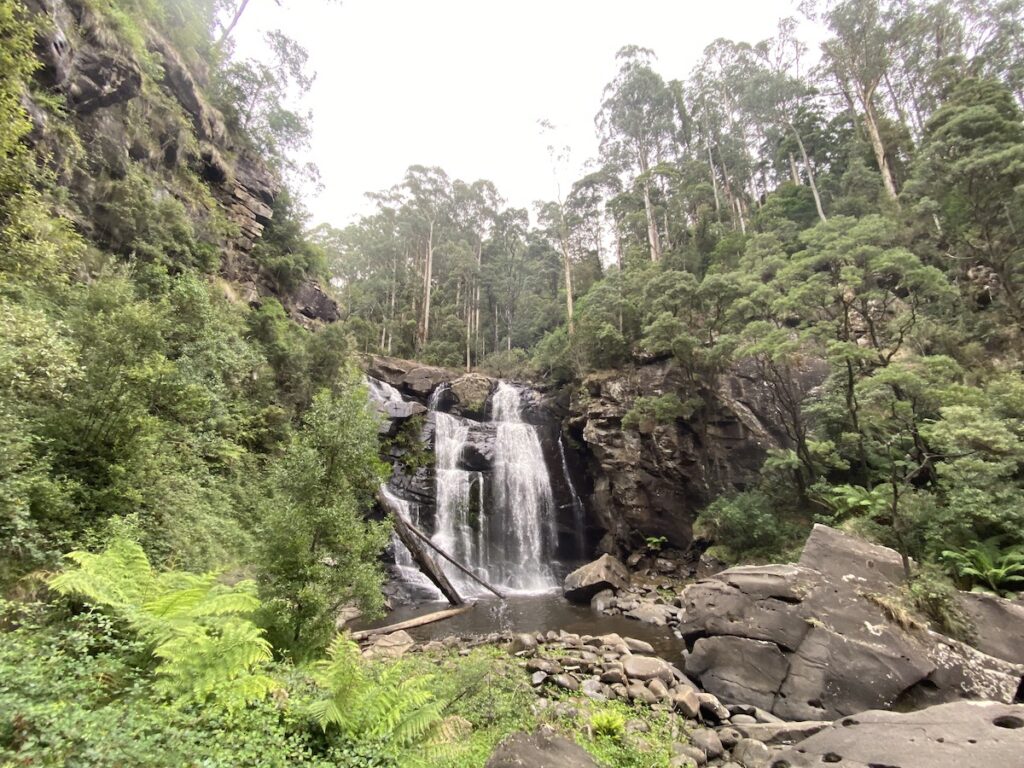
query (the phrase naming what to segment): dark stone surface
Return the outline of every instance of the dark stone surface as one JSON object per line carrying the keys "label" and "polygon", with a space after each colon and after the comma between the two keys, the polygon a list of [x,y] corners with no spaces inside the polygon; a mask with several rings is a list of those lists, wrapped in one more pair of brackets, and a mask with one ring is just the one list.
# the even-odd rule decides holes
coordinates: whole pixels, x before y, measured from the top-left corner
{"label": "dark stone surface", "polygon": [[841,719],[828,728],[775,755],[770,765],[774,768],[819,768],[823,765],[851,768],[1017,768],[1024,765],[1024,707],[987,702],[953,702],[910,713],[869,711]]}
{"label": "dark stone surface", "polygon": [[[572,436],[585,446],[593,479],[590,502],[603,527],[634,547],[646,536],[666,536],[671,545],[685,549],[691,543],[693,520],[705,505],[723,493],[748,487],[755,482],[768,449],[785,444],[786,438],[765,384],[750,367],[739,365],[723,376],[716,387],[696,387],[681,369],[670,361],[658,361],[629,370],[594,374],[584,381],[583,392],[573,400],[570,424]],[[703,403],[688,420],[678,419],[669,424],[641,425],[641,430],[622,430],[622,419],[638,397],[659,395],[673,391],[683,400],[694,396]],[[825,368],[815,364],[800,372],[800,388],[808,392],[825,378]]]}
{"label": "dark stone surface", "polygon": [[581,747],[558,734],[548,727],[543,727],[531,734],[516,733],[502,741],[489,758],[485,768],[601,768]]}
{"label": "dark stone surface", "polygon": [[686,674],[698,677],[705,689],[726,700],[746,703],[772,711],[777,693],[786,678],[789,665],[786,657],[775,643],[741,637],[722,636],[703,638],[696,642],[686,661]]}
{"label": "dark stone surface", "polygon": [[[698,678],[705,689],[729,702],[758,705],[780,717],[796,720],[825,720],[877,708],[917,708],[963,698],[1013,701],[1024,667],[985,654],[958,641],[919,627],[899,625],[884,607],[903,572],[898,553],[818,525],[808,539],[808,551],[799,565],[748,566],[730,569],[685,588],[680,600],[684,612],[679,629],[693,650],[686,659],[686,672]],[[781,678],[777,658],[785,659]]]}

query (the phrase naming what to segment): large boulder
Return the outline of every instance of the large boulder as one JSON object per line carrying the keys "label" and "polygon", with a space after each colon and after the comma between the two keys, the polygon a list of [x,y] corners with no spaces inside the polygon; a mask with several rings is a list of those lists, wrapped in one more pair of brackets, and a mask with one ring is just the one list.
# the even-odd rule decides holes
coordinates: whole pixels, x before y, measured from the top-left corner
{"label": "large boulder", "polygon": [[451,382],[451,392],[453,399],[452,410],[462,415],[476,419],[480,419],[484,417],[488,397],[495,385],[495,379],[474,372],[463,375]]}
{"label": "large boulder", "polygon": [[[829,720],[868,709],[917,708],[960,699],[1014,700],[1024,667],[988,655],[958,641],[911,624],[896,622],[887,607],[904,573],[900,554],[823,526],[815,526],[799,565],[748,566],[729,569],[688,587],[681,596],[682,620],[678,628],[693,651],[686,658],[686,673],[698,679],[707,691],[733,703],[754,704],[783,718],[795,720]],[[1008,639],[1002,649],[1009,654],[1013,646]]]}
{"label": "large boulder", "polygon": [[606,554],[596,560],[583,566],[569,574],[564,581],[563,594],[569,601],[580,603],[589,603],[592,597],[599,592],[609,589],[619,590],[629,585],[630,579],[628,571],[622,563],[613,556]]}
{"label": "large boulder", "polygon": [[845,718],[776,755],[771,763],[772,768],[818,768],[824,764],[844,768],[867,768],[874,766],[893,768],[982,767],[1024,766],[1024,706],[1012,706],[990,702],[965,702],[946,703],[911,713],[869,711]]}
{"label": "large boulder", "polygon": [[569,740],[559,735],[549,727],[542,727],[531,734],[523,733],[516,733],[508,737],[499,744],[490,757],[484,768],[601,768],[587,752]]}

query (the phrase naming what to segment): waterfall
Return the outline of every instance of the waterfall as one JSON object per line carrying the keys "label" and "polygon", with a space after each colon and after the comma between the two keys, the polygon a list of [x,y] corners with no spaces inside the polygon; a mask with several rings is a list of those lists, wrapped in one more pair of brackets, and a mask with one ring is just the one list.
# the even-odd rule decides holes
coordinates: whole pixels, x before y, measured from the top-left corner
{"label": "waterfall", "polygon": [[492,420],[497,423],[497,436],[495,448],[493,497],[496,514],[504,518],[501,528],[507,533],[504,545],[505,576],[511,586],[529,591],[540,591],[552,587],[556,582],[550,566],[556,537],[554,498],[540,440],[535,427],[523,422],[521,397],[518,389],[505,382],[500,382],[492,398]]}
{"label": "waterfall", "polygon": [[[470,437],[469,422],[437,409],[446,388],[443,384],[432,395],[428,406],[434,417],[434,436],[436,511],[434,542],[489,582],[512,591],[533,592],[549,590],[557,585],[551,566],[556,538],[554,529],[555,505],[547,469],[536,428],[522,421],[522,405],[519,389],[501,381],[491,399],[492,421],[485,427],[494,431],[493,475],[490,489],[485,488],[484,475],[462,467],[463,454]],[[446,571],[456,588],[468,595],[480,594],[481,588],[456,570],[445,567]]]}

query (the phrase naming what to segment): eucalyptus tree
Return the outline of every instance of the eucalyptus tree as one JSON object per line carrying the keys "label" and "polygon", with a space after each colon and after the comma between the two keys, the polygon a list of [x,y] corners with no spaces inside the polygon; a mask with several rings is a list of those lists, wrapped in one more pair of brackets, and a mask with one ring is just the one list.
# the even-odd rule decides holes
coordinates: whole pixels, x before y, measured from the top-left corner
{"label": "eucalyptus tree", "polygon": [[652,195],[650,171],[664,156],[674,131],[672,95],[662,77],[652,69],[653,51],[635,46],[625,46],[615,56],[621,63],[617,77],[605,87],[602,105],[596,121],[601,137],[600,151],[604,161],[630,175],[633,182],[639,185],[642,194],[651,261],[661,261],[662,250]]}
{"label": "eucalyptus tree", "polygon": [[843,0],[827,10],[823,18],[834,36],[822,44],[824,64],[845,96],[852,112],[859,103],[865,131],[871,144],[886,193],[894,204],[898,204],[898,189],[883,134],[882,119],[878,106],[878,89],[890,69],[895,36],[894,31],[884,18],[882,5],[876,0]]}
{"label": "eucalyptus tree", "polygon": [[[800,112],[808,106],[814,90],[799,76],[800,61],[807,48],[795,37],[796,25],[794,18],[780,20],[776,37],[759,43],[753,49],[758,65],[746,78],[742,99],[744,106],[757,120],[777,126],[791,135],[797,144],[819,219],[823,222],[827,220],[816,180],[816,174],[797,123]],[[793,172],[794,183],[800,184],[799,174]]]}

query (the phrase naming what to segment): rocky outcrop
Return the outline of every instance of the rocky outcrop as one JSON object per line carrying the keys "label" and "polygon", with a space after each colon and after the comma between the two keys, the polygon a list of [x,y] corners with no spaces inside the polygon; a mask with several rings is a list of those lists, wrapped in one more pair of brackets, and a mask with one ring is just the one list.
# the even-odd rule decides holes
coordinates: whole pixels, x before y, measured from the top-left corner
{"label": "rocky outcrop", "polygon": [[984,653],[1018,664],[1024,665],[1024,603],[1020,600],[1012,601],[986,593],[961,593],[960,598],[960,606],[974,627],[973,645]]}
{"label": "rocky outcrop", "polygon": [[964,698],[1012,702],[1019,686],[1024,668],[923,628],[896,623],[885,598],[898,585],[903,573],[900,556],[893,550],[868,543],[823,526],[815,526],[798,565],[747,566],[729,569],[687,588],[682,595],[683,617],[678,627],[691,649],[684,668],[706,688],[725,700],[753,704],[789,720],[832,719],[869,709],[912,708]]}
{"label": "rocky outcrop", "polygon": [[822,765],[833,765],[839,768],[870,768],[874,766],[890,768],[935,768],[939,766],[1018,766],[1024,764],[1024,706],[1011,706],[990,702],[955,702],[905,714],[883,711],[869,711],[842,719],[818,733],[775,755],[770,765],[775,768],[817,768]]}
{"label": "rocky outcrop", "polygon": [[[665,536],[673,546],[684,548],[692,541],[692,523],[700,510],[720,494],[750,486],[756,481],[768,449],[787,444],[781,418],[767,386],[750,367],[738,366],[720,378],[717,386],[696,385],[673,361],[659,361],[628,371],[594,374],[585,380],[581,391],[571,404],[570,433],[586,447],[594,480],[590,501],[603,527],[622,541],[648,536]],[[700,403],[691,416],[664,424],[646,423],[633,430],[622,429],[622,419],[639,398],[657,396],[673,393],[682,401],[693,399]],[[825,371],[821,366],[809,364],[801,373],[800,387],[807,393],[824,380]]]}
{"label": "rocky outcrop", "polygon": [[563,594],[570,602],[588,603],[597,594],[605,590],[620,590],[629,585],[630,576],[624,565],[611,555],[605,554],[596,560],[570,573],[564,581]]}
{"label": "rocky outcrop", "polygon": [[486,768],[600,768],[586,751],[548,727],[543,727],[531,734],[523,733],[512,734],[499,744],[486,764]]}

